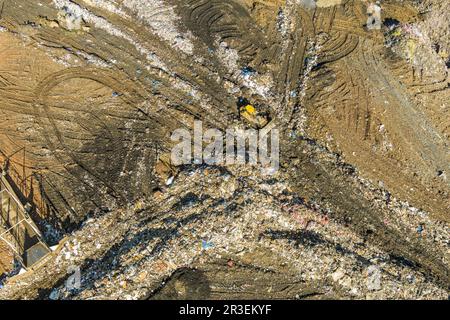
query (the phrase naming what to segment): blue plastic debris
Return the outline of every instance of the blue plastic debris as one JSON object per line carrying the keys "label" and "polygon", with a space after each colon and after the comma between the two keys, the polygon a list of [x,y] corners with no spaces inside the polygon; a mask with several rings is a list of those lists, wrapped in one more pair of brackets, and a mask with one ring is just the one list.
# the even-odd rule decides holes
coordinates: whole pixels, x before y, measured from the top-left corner
{"label": "blue plastic debris", "polygon": [[296,130],[291,130],[289,133],[289,137],[292,139],[296,139],[298,138],[298,134]]}
{"label": "blue plastic debris", "polygon": [[251,104],[248,99],[247,99],[243,97],[239,97],[237,103],[237,105],[239,108],[244,107],[247,105]]}
{"label": "blue plastic debris", "polygon": [[311,57],[307,55],[304,59],[304,66],[307,67],[312,60],[312,57]]}
{"label": "blue plastic debris", "polygon": [[417,227],[417,231],[420,235],[422,233],[424,229],[422,225],[420,225]]}
{"label": "blue plastic debris", "polygon": [[202,240],[202,248],[205,250],[209,249],[215,246],[214,245],[212,242],[205,241],[207,240]]}
{"label": "blue plastic debris", "polygon": [[257,73],[255,72],[257,71],[252,68],[248,66],[241,69],[241,71],[242,75],[248,77],[255,73]]}

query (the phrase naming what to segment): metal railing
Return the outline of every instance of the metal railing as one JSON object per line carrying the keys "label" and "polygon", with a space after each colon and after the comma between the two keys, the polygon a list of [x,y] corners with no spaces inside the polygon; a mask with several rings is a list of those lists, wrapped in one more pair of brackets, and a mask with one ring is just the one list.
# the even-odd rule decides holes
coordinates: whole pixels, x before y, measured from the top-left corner
{"label": "metal railing", "polygon": [[[47,207],[45,203],[42,185],[43,177],[26,166],[26,148],[22,148],[10,155],[7,155],[0,149],[1,178],[0,176],[0,223],[5,230],[0,231],[0,239],[8,246],[25,269],[34,263],[35,256],[42,257],[42,252],[49,254],[50,250],[43,239],[40,231],[30,216],[30,213],[36,214],[41,219],[45,218],[48,213]],[[19,153],[23,156],[21,163],[16,160]],[[36,249],[35,245],[39,245],[39,249]],[[33,256],[32,260],[29,256]],[[15,160],[12,160],[15,155]]]}
{"label": "metal railing", "polygon": [[26,148],[23,147],[8,155],[0,149],[0,164],[2,169],[8,173],[15,185],[26,199],[29,202],[33,205],[38,216],[43,219],[49,216],[49,211],[45,201],[45,195],[42,186],[45,180],[40,171],[26,166],[27,154]]}

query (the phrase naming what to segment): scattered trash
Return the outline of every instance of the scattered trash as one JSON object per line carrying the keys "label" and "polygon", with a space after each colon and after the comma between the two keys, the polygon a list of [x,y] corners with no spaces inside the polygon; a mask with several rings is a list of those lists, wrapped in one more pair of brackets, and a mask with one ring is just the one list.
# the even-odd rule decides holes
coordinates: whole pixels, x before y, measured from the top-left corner
{"label": "scattered trash", "polygon": [[242,76],[243,75],[245,77],[249,77],[256,73],[256,70],[248,66],[241,69]]}
{"label": "scattered trash", "polygon": [[166,186],[170,186],[173,182],[174,180],[174,176],[172,176],[168,178],[166,182]]}
{"label": "scattered trash", "polygon": [[418,234],[423,234],[421,233],[425,230],[424,229],[423,225],[419,225],[416,230]]}
{"label": "scattered trash", "polygon": [[401,22],[396,19],[391,18],[387,18],[383,20],[383,25],[388,28],[395,28],[399,26]]}
{"label": "scattered trash", "polygon": [[295,130],[291,130],[289,133],[289,137],[294,140],[298,138],[299,136],[298,132]]}
{"label": "scattered trash", "polygon": [[381,273],[380,269],[376,266],[372,265],[368,267],[367,272],[367,278],[368,276],[367,283],[367,287],[369,290],[376,291],[381,289]]}
{"label": "scattered trash", "polygon": [[81,30],[82,28],[83,20],[82,16],[78,13],[72,10],[69,7],[65,6],[58,13],[58,19],[67,29],[71,31],[74,30]]}
{"label": "scattered trash", "polygon": [[304,225],[304,223],[305,223],[303,218],[302,218],[300,213],[296,211],[295,210],[292,214],[293,219],[298,223],[302,225]]}
{"label": "scattered trash", "polygon": [[207,240],[202,240],[202,249],[207,250],[214,247],[214,244],[211,242],[205,241]]}
{"label": "scattered trash", "polygon": [[366,25],[368,30],[380,30],[381,28],[381,6],[379,1],[376,1],[376,3],[371,3],[368,5],[367,12],[368,16]]}
{"label": "scattered trash", "polygon": [[49,296],[49,299],[52,300],[58,300],[60,296],[59,289],[53,289]]}
{"label": "scattered trash", "polygon": [[237,103],[238,108],[240,108],[250,104],[250,101],[247,99],[243,97],[239,97]]}
{"label": "scattered trash", "polygon": [[[308,75],[313,69],[322,53],[318,42],[306,47],[308,54],[304,62],[306,72],[300,76],[295,70],[296,90],[289,91],[291,86],[285,86],[288,96],[299,99],[295,123],[284,128],[298,128],[288,134],[291,138],[302,140],[286,149],[286,165],[273,180],[263,179],[251,168],[236,166],[211,166],[203,170],[201,165],[175,167],[165,155],[160,155],[154,169],[160,183],[159,188],[151,189],[153,185],[146,175],[138,176],[151,188],[142,190],[146,197],[151,192],[161,201],[139,202],[132,193],[127,199],[127,207],[114,208],[105,214],[93,214],[93,219],[69,235],[70,243],[77,239],[79,245],[69,246],[45,267],[35,274],[31,272],[26,280],[35,287],[31,280],[49,278],[44,284],[62,283],[61,270],[67,263],[63,256],[83,265],[83,288],[72,297],[79,299],[104,296],[109,298],[148,297],[149,292],[165,285],[165,280],[176,282],[173,288],[189,293],[190,286],[183,283],[192,277],[178,272],[193,262],[209,263],[226,256],[217,270],[238,267],[241,260],[243,265],[252,267],[251,272],[264,283],[266,277],[259,273],[269,270],[281,275],[285,272],[292,282],[325,285],[324,293],[340,295],[340,289],[363,299],[368,288],[373,291],[381,289],[381,272],[379,267],[371,264],[366,273],[360,271],[367,262],[379,257],[383,270],[383,291],[379,295],[391,298],[426,298],[440,295],[442,290],[415,268],[392,261],[388,253],[406,251],[396,239],[406,229],[405,239],[423,232],[425,225],[427,235],[440,237],[433,246],[437,256],[448,238],[448,231],[443,231],[408,207],[401,207],[396,199],[381,187],[366,187],[358,180],[359,174],[352,168],[348,169],[335,159],[334,146],[325,151],[305,134],[301,126],[300,111],[310,97],[304,93],[308,85]],[[271,88],[269,80],[257,81],[264,76],[249,66],[243,67],[239,64],[226,75],[238,78],[230,80],[229,96],[246,95],[249,100],[240,97],[235,112],[254,127],[270,128],[271,120],[265,106],[270,105],[278,115],[283,111],[277,90],[272,90],[267,99],[258,94],[260,82]],[[282,6],[286,13],[279,9],[279,28],[288,35],[280,39],[280,44],[299,45],[287,38],[296,30],[299,11],[294,5]],[[219,60],[233,67],[240,56],[222,42],[218,51],[229,56]],[[395,19],[386,19],[385,26],[392,29],[392,37],[402,37],[406,33]],[[67,291],[62,287],[45,292],[52,300],[65,299]],[[373,221],[383,221],[391,227],[375,223],[372,231],[376,246],[362,234]],[[184,94],[174,95],[173,104],[179,100],[195,104],[195,92],[187,85],[187,92],[193,99],[186,99]],[[70,289],[79,287],[79,269],[73,269],[74,277],[65,285]],[[377,27],[377,12],[382,12],[378,2],[372,8],[370,27]],[[244,283],[232,288],[236,292],[245,289],[245,282],[238,278],[229,278],[230,283]],[[158,89],[160,82],[147,78],[146,90]],[[184,34],[165,37],[179,44],[186,43]],[[297,0],[305,7],[320,6],[318,0]],[[271,75],[277,68],[276,58],[267,67]],[[352,202],[345,198],[348,191],[352,191],[351,197],[359,206],[353,207]],[[325,215],[328,206],[338,209],[336,214]],[[316,20],[321,21],[326,10],[318,10]],[[408,256],[413,261],[420,259],[412,250]],[[360,218],[359,211],[367,202],[368,208]],[[338,20],[344,18],[340,6],[337,10]],[[136,136],[139,145],[146,149],[147,144]],[[314,89],[316,75],[312,74],[310,86]],[[409,282],[417,281],[417,286],[410,286],[405,281],[406,274]],[[277,291],[277,287],[270,283],[268,292]],[[411,46],[412,55],[416,54],[415,39]],[[214,267],[208,270],[208,277],[214,277]],[[351,26],[341,23],[342,33]],[[354,18],[351,2],[346,7]],[[326,24],[331,28],[334,21],[325,19]],[[172,74],[168,72],[163,75],[170,81]],[[334,289],[330,279],[340,284]],[[192,61],[205,57],[192,55]],[[213,254],[200,254],[212,248]],[[121,96],[120,92],[112,92],[113,97]],[[265,231],[274,228],[274,232],[266,235]],[[141,132],[148,125],[137,126]],[[287,60],[291,51],[284,50]],[[236,262],[227,257],[240,257]],[[162,112],[158,105],[154,112]],[[437,171],[438,176],[444,175],[443,171]],[[24,284],[17,287],[22,292]],[[297,298],[305,297],[295,292]],[[386,130],[380,126],[380,134]],[[202,53],[199,46],[196,54]],[[155,10],[145,10],[150,14]]]}
{"label": "scattered trash", "polygon": [[154,92],[156,92],[158,90],[162,83],[160,81],[156,80],[152,80],[151,83],[153,93]]}
{"label": "scattered trash", "polygon": [[334,282],[336,282],[343,278],[345,276],[345,272],[343,270],[339,269],[338,270],[334,272],[331,276]]}
{"label": "scattered trash", "polygon": [[415,282],[415,276],[411,274],[409,274],[406,278],[408,282],[409,283],[411,284]]}
{"label": "scattered trash", "polygon": [[323,225],[327,225],[329,222],[329,220],[328,216],[324,215],[323,215],[320,221],[321,224]]}
{"label": "scattered trash", "polygon": [[67,274],[68,272],[69,276],[65,283],[65,286],[67,290],[77,290],[81,288],[81,270],[79,266],[72,265],[67,269]]}

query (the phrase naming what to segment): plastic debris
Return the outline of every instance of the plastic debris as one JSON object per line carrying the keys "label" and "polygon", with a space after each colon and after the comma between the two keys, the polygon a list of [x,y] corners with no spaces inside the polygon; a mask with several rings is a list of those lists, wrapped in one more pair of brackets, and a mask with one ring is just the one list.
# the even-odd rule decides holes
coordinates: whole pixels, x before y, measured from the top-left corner
{"label": "plastic debris", "polygon": [[422,234],[422,233],[424,230],[424,229],[423,225],[419,225],[416,230],[417,230],[417,233]]}
{"label": "plastic debris", "polygon": [[380,30],[381,28],[381,6],[379,1],[375,2],[377,3],[371,3],[368,5],[367,12],[368,16],[367,23],[367,29],[372,30]]}
{"label": "plastic debris", "polygon": [[60,295],[59,290],[57,289],[53,289],[55,290],[52,290],[49,296],[49,299],[52,300],[58,300]]}
{"label": "plastic debris", "polygon": [[214,247],[214,244],[211,242],[204,240],[202,240],[202,249],[206,250]]}
{"label": "plastic debris", "polygon": [[380,290],[381,288],[381,273],[380,269],[376,266],[372,265],[368,267],[367,272],[368,279],[367,280],[367,287],[368,289],[373,291]]}
{"label": "plastic debris", "polygon": [[242,67],[241,72],[244,77],[249,77],[256,73],[256,72],[257,71],[252,68],[248,66],[243,68]]}
{"label": "plastic debris", "polygon": [[174,180],[174,176],[172,176],[168,178],[166,182],[167,187],[168,186],[172,184]]}

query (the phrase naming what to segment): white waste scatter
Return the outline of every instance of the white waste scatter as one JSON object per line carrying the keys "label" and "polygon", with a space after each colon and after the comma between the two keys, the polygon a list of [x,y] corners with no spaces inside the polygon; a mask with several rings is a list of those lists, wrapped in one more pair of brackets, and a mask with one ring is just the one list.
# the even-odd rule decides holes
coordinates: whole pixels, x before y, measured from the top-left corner
{"label": "white waste scatter", "polygon": [[344,277],[345,275],[345,273],[343,271],[339,269],[340,270],[335,271],[332,275],[332,277],[333,281],[337,282],[338,281]]}
{"label": "white waste scatter", "polygon": [[380,269],[376,266],[372,265],[368,267],[367,272],[367,277],[368,275],[367,282],[367,287],[368,289],[373,291],[380,290],[381,288],[381,273]]}
{"label": "white waste scatter", "polygon": [[68,260],[72,257],[71,256],[70,252],[66,251],[65,254],[65,259]]}
{"label": "white waste scatter", "polygon": [[89,11],[72,2],[68,0],[52,0],[56,8],[68,12],[75,16],[80,17],[85,21],[94,25],[95,27],[103,30],[114,36],[122,38],[126,40],[136,47],[136,48],[141,54],[145,55],[148,61],[152,63],[156,67],[166,70],[166,66],[151,52],[145,48],[137,42],[130,36],[117,28],[105,19],[101,17],[95,15]]}
{"label": "white waste scatter", "polygon": [[218,48],[215,52],[217,56],[223,65],[228,68],[229,71],[233,73],[239,69],[238,66],[239,55],[237,51],[233,49],[228,46],[227,42],[222,41],[222,42],[216,41],[216,45]]}
{"label": "white waste scatter", "polygon": [[168,179],[167,178],[166,185],[168,186],[172,184],[174,180],[174,177],[173,176],[171,177]]}
{"label": "white waste scatter", "polygon": [[75,12],[73,12],[69,9],[64,9],[60,11],[58,15],[60,20],[64,20],[68,29],[71,30],[81,30],[82,28],[82,19],[81,15],[80,15]]}
{"label": "white waste scatter", "polygon": [[178,30],[177,25],[180,21],[180,17],[175,12],[174,7],[167,4],[166,2],[158,0],[150,0],[145,2],[138,0],[125,0],[123,3],[124,6],[134,11],[140,19],[148,24],[160,38],[165,40],[178,49],[192,56],[194,47],[190,39],[194,36],[189,32],[182,33]]}
{"label": "white waste scatter", "polygon": [[316,1],[314,0],[299,0],[297,1],[303,8],[308,9],[315,9],[316,7]]}
{"label": "white waste scatter", "polygon": [[59,298],[59,290],[57,289],[53,289],[49,296],[50,301],[51,300],[58,300]]}
{"label": "white waste scatter", "polygon": [[84,0],[84,2],[90,5],[103,9],[107,10],[110,12],[114,13],[123,17],[127,17],[127,15],[123,10],[119,9],[115,3],[114,2],[116,1],[94,0]]}
{"label": "white waste scatter", "polygon": [[371,3],[368,5],[367,12],[368,16],[366,25],[369,30],[377,30],[381,29],[381,7],[378,1],[376,2],[378,3]]}
{"label": "white waste scatter", "polygon": [[[228,43],[217,38],[215,44],[217,48],[215,53],[220,62],[227,68],[230,74],[234,75],[234,77],[254,94],[256,94],[264,98],[268,98],[271,94],[274,85],[271,77],[267,75],[261,75],[256,73],[248,74],[243,74],[239,66],[239,53],[234,49],[230,47]],[[227,88],[230,93],[235,93],[236,88],[233,86],[229,87],[231,88]]]}

